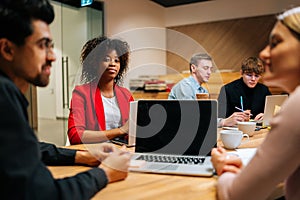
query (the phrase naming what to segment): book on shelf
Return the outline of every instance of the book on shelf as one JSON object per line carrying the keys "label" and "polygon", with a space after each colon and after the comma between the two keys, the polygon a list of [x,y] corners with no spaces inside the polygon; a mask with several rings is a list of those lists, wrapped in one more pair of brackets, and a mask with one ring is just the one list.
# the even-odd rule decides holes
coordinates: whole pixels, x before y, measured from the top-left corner
{"label": "book on shelf", "polygon": [[165,91],[167,89],[167,85],[165,81],[161,80],[153,80],[149,81],[146,81],[145,83],[144,90],[147,91]]}

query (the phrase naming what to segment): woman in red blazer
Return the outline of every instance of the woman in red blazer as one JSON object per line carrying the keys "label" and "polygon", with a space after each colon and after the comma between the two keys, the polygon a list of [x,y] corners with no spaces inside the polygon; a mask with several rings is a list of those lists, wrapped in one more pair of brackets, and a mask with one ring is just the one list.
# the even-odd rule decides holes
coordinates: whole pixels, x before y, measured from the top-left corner
{"label": "woman in red blazer", "polygon": [[126,135],[128,131],[129,103],[133,98],[130,92],[126,88],[118,86],[122,81],[123,76],[128,69],[129,51],[129,47],[127,43],[118,39],[112,39],[105,37],[97,37],[87,42],[84,46],[81,53],[81,61],[83,68],[81,78],[82,85],[77,85],[73,91],[68,122],[68,136],[71,144],[88,143],[100,142],[108,140],[118,136]]}

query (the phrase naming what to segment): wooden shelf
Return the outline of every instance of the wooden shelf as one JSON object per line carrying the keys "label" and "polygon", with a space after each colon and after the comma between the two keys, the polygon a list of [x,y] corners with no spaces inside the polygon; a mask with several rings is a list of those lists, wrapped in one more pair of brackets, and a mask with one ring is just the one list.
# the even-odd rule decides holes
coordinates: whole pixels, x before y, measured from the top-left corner
{"label": "wooden shelf", "polygon": [[149,92],[139,91],[135,91],[132,93],[135,100],[144,99],[168,99],[169,92]]}

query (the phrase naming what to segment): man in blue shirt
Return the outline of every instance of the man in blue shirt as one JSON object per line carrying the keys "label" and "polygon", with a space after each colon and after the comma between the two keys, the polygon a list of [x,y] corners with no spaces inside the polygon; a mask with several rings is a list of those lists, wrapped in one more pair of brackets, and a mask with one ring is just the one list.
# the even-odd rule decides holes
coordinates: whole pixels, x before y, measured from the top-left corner
{"label": "man in blue shirt", "polygon": [[212,59],[209,55],[205,53],[200,53],[202,54],[194,54],[191,59],[190,62],[190,76],[182,80],[175,85],[173,87],[170,93],[168,98],[171,99],[196,99],[196,94],[199,93],[208,93],[207,89],[201,86],[204,83],[208,82],[209,79],[213,68],[214,67]]}

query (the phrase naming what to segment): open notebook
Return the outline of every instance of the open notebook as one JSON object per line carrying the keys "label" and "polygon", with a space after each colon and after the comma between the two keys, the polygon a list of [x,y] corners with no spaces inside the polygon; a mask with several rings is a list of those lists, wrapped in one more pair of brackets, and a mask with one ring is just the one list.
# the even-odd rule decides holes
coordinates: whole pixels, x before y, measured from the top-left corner
{"label": "open notebook", "polygon": [[283,103],[288,97],[288,95],[286,94],[284,95],[270,95],[266,96],[265,103],[264,111],[263,126],[267,126],[271,125],[269,123],[270,121],[276,113],[280,110],[281,106]]}
{"label": "open notebook", "polygon": [[210,153],[212,148],[216,146],[217,140],[217,100],[139,100],[136,104],[137,108],[136,121],[136,131],[135,152],[132,158],[132,163],[139,163],[137,164],[132,164],[130,168],[131,171],[154,173],[176,174],[198,176],[213,176],[213,168],[210,159]]}

